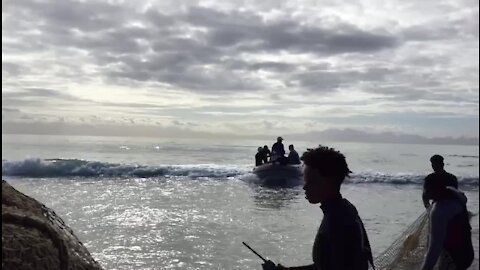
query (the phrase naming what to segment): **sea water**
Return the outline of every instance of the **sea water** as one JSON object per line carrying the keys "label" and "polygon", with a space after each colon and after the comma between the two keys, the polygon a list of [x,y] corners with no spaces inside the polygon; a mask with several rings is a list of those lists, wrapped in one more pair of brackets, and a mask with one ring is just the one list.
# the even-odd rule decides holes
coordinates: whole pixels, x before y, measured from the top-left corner
{"label": "sea water", "polygon": [[[322,212],[317,205],[311,205],[305,200],[300,178],[298,185],[286,187],[263,187],[260,179],[251,173],[254,163],[254,156],[258,146],[270,145],[274,142],[247,140],[213,140],[64,136],[2,135],[2,177],[20,191],[44,203],[62,217],[105,269],[261,269],[260,260],[240,243],[244,240],[265,257],[288,266],[310,263],[313,240],[322,217]],[[479,150],[478,146],[437,145],[376,144],[288,141],[287,137],[284,145],[293,144],[299,153],[319,144],[331,145],[344,153],[353,172],[342,187],[342,194],[356,206],[365,224],[375,256],[388,247],[395,238],[425,210],[421,202],[422,182],[425,175],[431,172],[429,157],[435,153],[445,156],[446,170],[458,176],[460,188],[467,194],[469,210],[478,214]],[[470,269],[478,269],[478,215],[472,221],[476,260]]]}

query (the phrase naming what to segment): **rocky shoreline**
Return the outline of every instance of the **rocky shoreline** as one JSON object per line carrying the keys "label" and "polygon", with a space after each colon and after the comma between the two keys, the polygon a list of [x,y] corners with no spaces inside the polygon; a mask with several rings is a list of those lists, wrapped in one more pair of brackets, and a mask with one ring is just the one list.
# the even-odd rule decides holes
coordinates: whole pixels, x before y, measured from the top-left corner
{"label": "rocky shoreline", "polygon": [[33,269],[44,270],[42,269],[81,270],[99,270],[103,269],[100,265],[91,255],[87,249],[74,234],[72,229],[66,225],[62,219],[55,214],[55,212],[36,200],[18,191],[4,180],[2,180],[2,269],[8,270]]}

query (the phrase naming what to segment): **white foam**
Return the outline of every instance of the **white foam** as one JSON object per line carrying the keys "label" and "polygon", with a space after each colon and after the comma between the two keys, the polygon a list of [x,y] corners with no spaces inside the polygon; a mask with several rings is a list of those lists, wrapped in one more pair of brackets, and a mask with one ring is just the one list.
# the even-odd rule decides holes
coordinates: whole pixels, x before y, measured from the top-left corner
{"label": "white foam", "polygon": [[[58,178],[71,177],[136,177],[147,178],[165,176],[183,176],[195,179],[202,178],[225,179],[236,178],[248,182],[255,182],[256,177],[251,172],[251,168],[247,166],[235,165],[200,164],[184,165],[164,165],[152,166],[132,164],[120,164],[92,161],[73,159],[44,159],[32,158],[19,161],[2,160],[2,175],[7,176],[30,177],[54,177]],[[425,175],[403,173],[393,174],[367,171],[354,174],[344,182],[348,184],[362,184],[379,183],[399,185],[410,184],[422,185]],[[458,178],[460,185],[467,186],[479,186],[479,176],[462,176]]]}

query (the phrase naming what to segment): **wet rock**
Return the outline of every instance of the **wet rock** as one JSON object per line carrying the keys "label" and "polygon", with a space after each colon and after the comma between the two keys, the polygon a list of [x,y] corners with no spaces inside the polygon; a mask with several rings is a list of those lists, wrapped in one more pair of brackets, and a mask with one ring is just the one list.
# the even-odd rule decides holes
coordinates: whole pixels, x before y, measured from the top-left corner
{"label": "wet rock", "polygon": [[98,270],[102,269],[98,262],[96,262],[86,248],[78,239],[73,232],[55,212],[36,200],[25,195],[15,189],[2,179],[2,269],[9,270],[37,269],[40,270],[46,269],[77,270]]}

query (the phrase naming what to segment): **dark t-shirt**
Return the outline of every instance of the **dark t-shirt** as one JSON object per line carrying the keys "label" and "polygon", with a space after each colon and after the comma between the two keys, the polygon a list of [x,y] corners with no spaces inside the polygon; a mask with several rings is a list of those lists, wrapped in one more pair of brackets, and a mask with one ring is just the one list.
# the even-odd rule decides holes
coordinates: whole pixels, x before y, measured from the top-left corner
{"label": "dark t-shirt", "polygon": [[291,164],[301,164],[301,162],[298,152],[297,152],[294,150],[290,151],[290,152],[288,156],[288,163]]}
{"label": "dark t-shirt", "polygon": [[289,269],[296,270],[367,270],[369,262],[373,264],[373,258],[369,241],[363,224],[355,207],[347,200],[341,197],[321,206],[324,216],[315,238],[312,252],[312,256],[314,264],[305,266],[292,267]]}
{"label": "dark t-shirt", "polygon": [[272,148],[272,152],[276,154],[275,155],[283,156],[285,154],[284,145],[282,143],[278,142],[274,143],[276,144],[273,144]]}
{"label": "dark t-shirt", "polygon": [[361,219],[356,209],[348,200],[341,198],[321,207],[325,214],[316,237],[313,249],[313,259],[315,264],[319,269],[332,270],[367,270],[369,260],[373,260],[370,246],[368,238]]}
{"label": "dark t-shirt", "polygon": [[429,200],[426,196],[425,187],[425,182],[430,181],[439,182],[439,184],[443,184],[444,186],[448,186],[453,187],[458,190],[458,181],[456,176],[447,172],[444,170],[439,172],[434,172],[430,174],[426,177],[424,181],[424,185],[422,197],[424,205],[427,207],[430,205]]}
{"label": "dark t-shirt", "polygon": [[458,189],[458,181],[456,176],[445,171],[441,171],[439,172],[434,172],[430,174],[425,178],[425,182],[428,180],[441,181],[446,186],[450,186],[456,188],[454,189]]}

